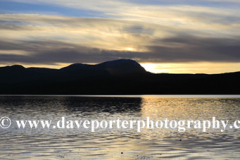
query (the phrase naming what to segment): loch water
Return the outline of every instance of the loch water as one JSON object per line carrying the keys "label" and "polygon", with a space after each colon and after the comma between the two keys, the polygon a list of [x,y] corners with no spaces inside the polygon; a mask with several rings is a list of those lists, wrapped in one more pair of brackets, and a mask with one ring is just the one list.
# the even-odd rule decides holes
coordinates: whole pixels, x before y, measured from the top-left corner
{"label": "loch water", "polygon": [[141,132],[137,132],[136,128],[130,129],[98,129],[96,133],[84,128],[62,129],[58,128],[54,129],[42,128],[32,128],[28,127],[19,129],[13,122],[17,120],[50,120],[54,122],[60,120],[62,116],[70,120],[89,119],[87,120],[122,119],[144,119],[149,116],[152,120],[166,119],[171,120],[210,120],[214,117],[219,120],[228,120],[230,125],[236,120],[240,120],[240,97],[228,96],[161,96],[156,95],[142,96],[73,96],[0,96],[0,117],[7,117],[11,119],[12,125],[6,129],[0,128],[0,159],[160,159],[238,159],[240,156],[240,129],[227,127],[223,133],[218,129],[209,129],[203,133],[201,129],[187,128],[184,132],[180,132],[176,129],[167,128],[155,129],[142,129]]}

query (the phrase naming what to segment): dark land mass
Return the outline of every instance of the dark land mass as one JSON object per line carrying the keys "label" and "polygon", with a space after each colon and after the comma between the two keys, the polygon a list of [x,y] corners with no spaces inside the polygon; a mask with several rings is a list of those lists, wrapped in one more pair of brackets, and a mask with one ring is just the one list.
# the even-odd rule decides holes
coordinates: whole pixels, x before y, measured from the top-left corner
{"label": "dark land mass", "polygon": [[108,94],[240,94],[240,72],[219,74],[154,74],[146,71],[143,67],[133,60],[128,60],[122,59],[120,60],[110,61],[95,65],[79,64],[75,64],[59,69],[35,68],[25,68],[19,65],[0,67],[0,94],[103,94],[101,95]]}

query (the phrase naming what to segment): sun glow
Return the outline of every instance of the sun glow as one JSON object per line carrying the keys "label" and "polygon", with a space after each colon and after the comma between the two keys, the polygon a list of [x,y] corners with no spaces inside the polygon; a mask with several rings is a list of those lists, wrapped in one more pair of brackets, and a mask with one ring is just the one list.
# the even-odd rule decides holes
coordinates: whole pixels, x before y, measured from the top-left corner
{"label": "sun glow", "polygon": [[159,64],[149,63],[144,63],[140,65],[143,65],[141,66],[145,68],[145,70],[153,73],[165,73],[169,71],[169,69],[165,69],[164,66],[159,66]]}
{"label": "sun glow", "polygon": [[203,62],[200,62],[196,63],[153,63],[141,63],[141,66],[145,68],[145,70],[154,73],[193,73],[191,74],[200,73],[213,74],[230,72],[234,72],[239,71],[240,65],[240,63],[219,63]]}
{"label": "sun glow", "polygon": [[132,48],[125,48],[126,51],[134,51],[134,49]]}

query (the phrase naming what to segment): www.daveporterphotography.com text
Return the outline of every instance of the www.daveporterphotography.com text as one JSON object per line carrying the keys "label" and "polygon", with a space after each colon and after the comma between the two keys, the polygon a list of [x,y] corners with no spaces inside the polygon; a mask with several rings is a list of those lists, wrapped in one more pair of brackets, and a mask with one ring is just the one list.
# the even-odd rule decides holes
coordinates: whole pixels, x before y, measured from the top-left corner
{"label": "www.daveporterphotography.com text", "polygon": [[115,128],[120,129],[136,129],[137,132],[141,132],[142,129],[158,129],[165,128],[176,129],[180,132],[184,132],[188,129],[192,128],[200,130],[203,132],[207,132],[208,129],[218,129],[223,133],[227,128],[232,129],[240,129],[240,120],[236,120],[231,125],[228,120],[218,120],[214,117],[210,120],[170,120],[166,118],[162,120],[151,120],[150,116],[145,119],[133,120],[132,119],[128,120],[117,119],[113,120],[105,119],[100,120],[94,119],[95,120],[83,119],[78,119],[72,120],[64,118],[66,117],[61,117],[58,121],[54,122],[51,120],[12,120],[7,117],[2,117],[0,120],[0,128],[6,129],[10,127],[15,123],[16,127],[19,129],[31,128],[32,129],[40,128],[57,129],[74,129],[78,128],[90,129],[91,132],[96,132],[97,129],[111,129]]}

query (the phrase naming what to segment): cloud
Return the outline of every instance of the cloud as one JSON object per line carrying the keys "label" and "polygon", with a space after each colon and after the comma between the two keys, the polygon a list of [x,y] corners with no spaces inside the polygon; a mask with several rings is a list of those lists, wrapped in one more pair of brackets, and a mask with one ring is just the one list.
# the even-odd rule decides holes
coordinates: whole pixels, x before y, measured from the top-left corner
{"label": "cloud", "polygon": [[[92,48],[73,44],[59,41],[8,41],[0,40],[0,48],[3,50],[19,50],[23,52],[28,52],[29,54],[22,55],[8,54],[0,54],[0,62],[25,63],[47,64],[62,63],[74,63],[78,62],[85,63],[97,63],[109,60],[124,58],[134,59],[140,62],[171,62],[219,62],[240,62],[240,57],[239,53],[240,47],[240,37],[236,37],[231,39],[211,38],[187,37],[178,37],[174,37],[163,39],[157,39],[153,40],[153,45],[147,47],[149,51],[147,52],[104,50],[96,48]],[[166,44],[163,46],[157,44],[160,43]]]}
{"label": "cloud", "polygon": [[[172,24],[174,23],[179,25],[188,22],[194,21],[194,22],[207,20],[209,24],[209,20],[214,24],[215,21],[211,21],[215,19],[217,22],[219,17],[222,20],[227,17],[226,21],[230,21],[236,17],[236,21],[239,18],[240,12],[237,6],[239,6],[239,0],[226,1],[228,0],[204,0],[206,1],[198,0],[191,1],[187,0],[172,0],[173,4],[166,4],[167,0],[152,1],[148,1],[144,3],[139,3],[139,1],[132,1],[124,0],[126,1],[110,0],[103,0],[99,1],[95,0],[88,1],[82,0],[54,0],[50,1],[46,0],[37,0],[33,1],[27,0],[15,0],[16,2],[29,3],[43,4],[47,4],[51,6],[62,6],[68,8],[73,8],[82,11],[97,12],[106,18],[113,18],[138,21],[145,22],[155,23],[159,24],[164,23]],[[225,2],[226,5],[218,6],[215,2]],[[204,2],[212,2],[211,5],[204,5]],[[234,1],[234,5],[227,5],[233,3]],[[201,5],[198,3],[201,2]]]}
{"label": "cloud", "polygon": [[[134,59],[140,62],[199,62],[203,61],[216,62],[240,62],[238,51],[239,51],[240,33],[238,32],[240,28],[240,16],[239,11],[231,8],[224,10],[217,8],[193,6],[181,5],[164,6],[144,5],[135,5],[125,2],[113,1],[109,4],[104,0],[100,7],[92,2],[87,2],[82,7],[88,9],[93,5],[93,10],[105,11],[106,14],[111,16],[107,18],[71,17],[55,15],[23,14],[0,14],[0,59],[1,63],[9,62],[16,63],[35,63],[44,64],[81,62],[94,63],[121,58],[127,58]],[[64,1],[63,4],[70,4],[81,3],[77,1]],[[122,3],[125,4],[121,7],[114,5]],[[63,2],[54,0],[54,3]],[[108,7],[113,5],[116,7]]]}
{"label": "cloud", "polygon": [[[153,53],[158,54],[152,57],[159,57],[162,61],[167,62],[199,62],[203,61],[208,62],[240,62],[240,57],[239,53],[240,45],[240,38],[239,36],[231,38],[208,38],[189,36],[185,36],[180,35],[176,37],[171,37],[163,39],[156,39],[152,42],[156,45],[149,46],[149,50]],[[157,44],[168,44],[168,47],[162,47]]]}
{"label": "cloud", "polygon": [[104,62],[102,61],[117,59],[121,57],[121,55],[123,59],[127,54],[129,58],[134,59],[133,55],[129,54],[129,52],[125,51],[124,52],[116,51],[102,50],[94,48],[90,48],[82,46],[56,41],[11,41],[11,42],[2,40],[0,42],[0,48],[7,51],[12,50],[18,50],[28,52],[28,54],[26,55],[4,54],[3,50],[0,56],[0,63],[8,62],[17,63],[46,64],[63,63],[86,62],[84,63],[95,62]]}

